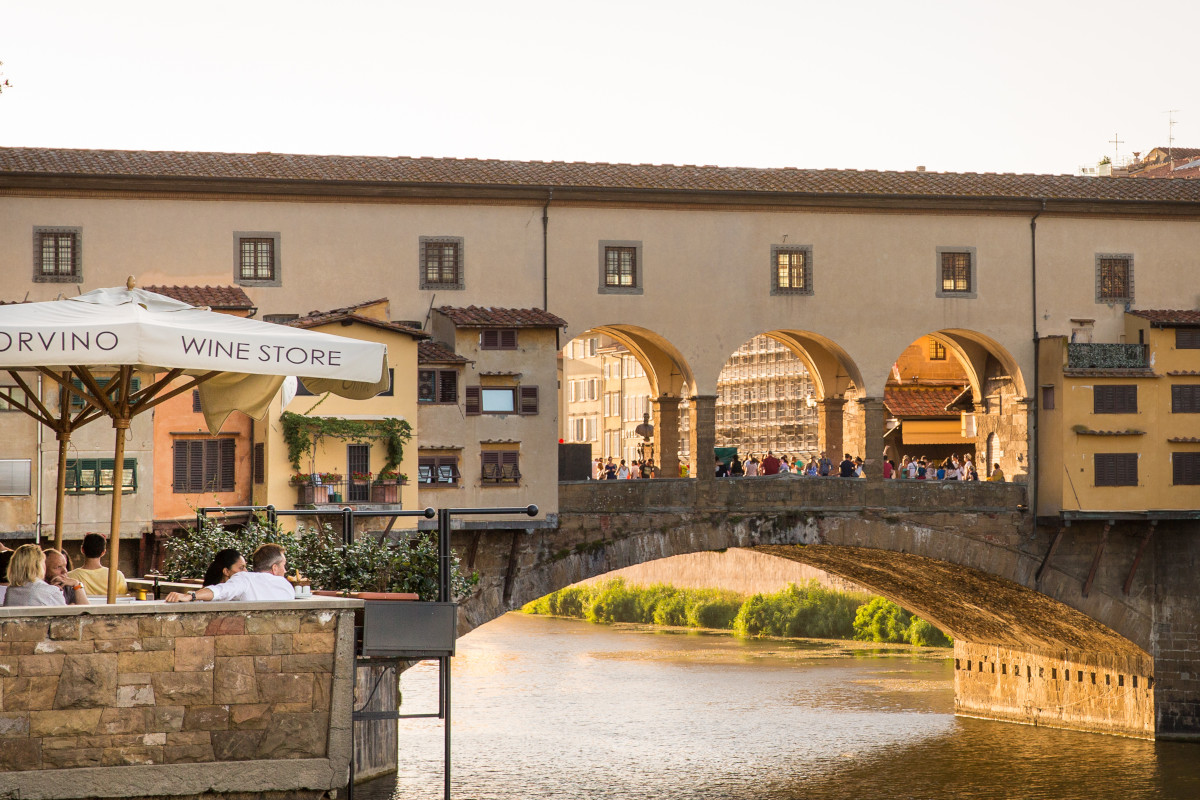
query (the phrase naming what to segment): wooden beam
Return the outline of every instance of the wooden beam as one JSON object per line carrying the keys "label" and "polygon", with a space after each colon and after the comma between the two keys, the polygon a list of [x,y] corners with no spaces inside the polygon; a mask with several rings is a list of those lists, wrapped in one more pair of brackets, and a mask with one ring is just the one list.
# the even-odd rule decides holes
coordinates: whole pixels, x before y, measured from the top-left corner
{"label": "wooden beam", "polygon": [[1133,562],[1123,586],[1123,594],[1129,595],[1134,577],[1148,543],[1156,529],[1157,521],[1151,521],[1147,530],[1143,535]]}
{"label": "wooden beam", "polygon": [[1103,554],[1105,550],[1108,536],[1113,524],[1112,521],[1104,524],[1100,541],[1097,547],[1095,555],[1087,578],[1083,587],[1082,594],[1084,598],[1088,597]]}
{"label": "wooden beam", "polygon": [[1036,574],[1035,579],[1036,584],[1040,584],[1044,574],[1048,568],[1053,557],[1064,535],[1069,523],[1059,525],[1059,526],[1051,545]]}

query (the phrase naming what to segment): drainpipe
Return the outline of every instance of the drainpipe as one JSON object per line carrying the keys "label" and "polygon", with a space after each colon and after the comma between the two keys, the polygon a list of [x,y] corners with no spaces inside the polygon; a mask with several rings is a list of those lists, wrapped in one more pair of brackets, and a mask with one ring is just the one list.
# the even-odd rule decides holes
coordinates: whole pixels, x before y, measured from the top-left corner
{"label": "drainpipe", "polygon": [[543,208],[542,222],[543,226],[543,310],[548,312],[548,228],[549,224],[548,209],[553,196],[553,189],[549,190],[547,198]]}
{"label": "drainpipe", "polygon": [[[40,534],[42,529],[44,502],[42,494],[43,482],[44,455],[43,450],[45,426],[39,421],[37,425],[36,441],[37,451],[36,480],[36,514],[35,541],[40,547]],[[37,380],[37,396],[40,401],[43,396],[43,376],[39,373]]]}
{"label": "drainpipe", "polygon": [[1036,537],[1037,530],[1039,463],[1040,370],[1040,336],[1038,328],[1036,233],[1036,222],[1041,213],[1045,212],[1046,200],[1041,199],[1041,209],[1034,214],[1030,220],[1031,242],[1031,277],[1032,329],[1034,353],[1033,378],[1033,401],[1032,429],[1030,433],[1031,450],[1030,459],[1030,505],[1032,516],[1032,535]]}

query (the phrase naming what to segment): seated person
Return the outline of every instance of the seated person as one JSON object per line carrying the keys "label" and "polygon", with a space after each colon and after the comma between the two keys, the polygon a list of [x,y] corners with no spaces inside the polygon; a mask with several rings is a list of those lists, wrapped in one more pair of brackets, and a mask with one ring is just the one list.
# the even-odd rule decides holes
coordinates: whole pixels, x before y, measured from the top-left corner
{"label": "seated person", "polygon": [[11,549],[0,550],[0,605],[3,605],[4,596],[7,590],[8,581],[7,576],[7,569],[13,553]]}
{"label": "seated person", "polygon": [[[83,566],[70,571],[66,575],[84,583],[87,595],[108,595],[109,568],[102,566],[100,562],[106,551],[107,537],[98,533],[87,533],[82,542],[82,553],[85,559]],[[128,593],[128,587],[124,576],[118,569],[116,593],[119,597]]]}
{"label": "seated person", "polygon": [[89,605],[85,585],[80,580],[67,576],[71,567],[69,558],[64,551],[48,547],[44,552],[45,562],[45,581],[51,585],[60,588],[66,604]]}
{"label": "seated person", "polygon": [[65,559],[60,552],[53,551],[63,562],[62,574],[56,574],[52,579],[55,583],[48,583],[45,579],[47,572],[47,555],[36,544],[27,544],[15,549],[7,568],[8,587],[4,599],[4,606],[67,606],[64,590],[69,588],[79,604],[86,604],[87,600],[82,583],[65,576]]}
{"label": "seated person", "polygon": [[167,596],[166,602],[184,602],[218,600],[278,601],[295,599],[295,590],[285,577],[286,571],[286,556],[282,546],[274,543],[266,543],[257,548],[252,557],[253,571],[243,571],[235,573],[225,582],[188,592],[173,592]]}
{"label": "seated person", "polygon": [[230,579],[233,575],[246,570],[246,562],[237,549],[228,548],[218,552],[207,570],[203,579],[203,586],[211,586],[224,583]]}

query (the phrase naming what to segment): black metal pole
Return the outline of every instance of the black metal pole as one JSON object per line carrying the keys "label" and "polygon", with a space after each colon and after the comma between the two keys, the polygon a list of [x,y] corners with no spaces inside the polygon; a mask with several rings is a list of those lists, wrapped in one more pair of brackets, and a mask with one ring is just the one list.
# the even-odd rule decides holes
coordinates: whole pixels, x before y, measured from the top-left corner
{"label": "black metal pole", "polygon": [[450,578],[452,553],[450,545],[451,513],[450,509],[438,509],[438,543],[439,565],[439,602],[451,602]]}
{"label": "black metal pole", "polygon": [[444,657],[440,659],[444,686],[444,800],[451,800],[451,678],[450,657]]}

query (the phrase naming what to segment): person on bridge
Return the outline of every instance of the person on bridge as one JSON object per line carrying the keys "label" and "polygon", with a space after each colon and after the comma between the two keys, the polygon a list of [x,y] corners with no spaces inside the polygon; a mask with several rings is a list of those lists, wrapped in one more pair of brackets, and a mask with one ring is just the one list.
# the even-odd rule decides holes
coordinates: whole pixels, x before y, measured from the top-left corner
{"label": "person on bridge", "polygon": [[273,543],[265,543],[257,548],[252,556],[253,571],[241,571],[231,575],[227,581],[188,592],[173,592],[165,598],[168,603],[219,600],[278,601],[295,599],[295,590],[286,578],[286,556],[283,546]]}
{"label": "person on bridge", "polygon": [[1003,471],[998,463],[994,463],[992,472],[986,481],[991,482],[1005,482],[1005,476]]}
{"label": "person on bridge", "polygon": [[761,474],[765,476],[774,475],[779,473],[780,465],[779,459],[774,455],[772,451],[768,451],[766,456],[761,463]]}
{"label": "person on bridge", "polygon": [[856,477],[856,469],[850,453],[845,453],[843,461],[839,464],[839,477],[846,478],[851,478]]}
{"label": "person on bridge", "polygon": [[[83,537],[81,549],[85,560],[83,566],[67,572],[68,577],[83,582],[87,595],[106,595],[109,577],[109,568],[102,566],[101,561],[106,552],[107,537],[100,533],[89,532]],[[128,595],[128,589],[125,577],[118,569],[116,595]]]}
{"label": "person on bridge", "polygon": [[732,477],[744,477],[745,471],[743,463],[736,454],[735,454],[729,466],[729,475]]}
{"label": "person on bridge", "polygon": [[833,469],[833,463],[827,456],[826,451],[821,451],[818,463],[818,474],[822,477],[827,477],[831,476]]}
{"label": "person on bridge", "polygon": [[760,475],[760,463],[756,456],[752,452],[750,459],[745,464],[745,474],[748,478]]}

